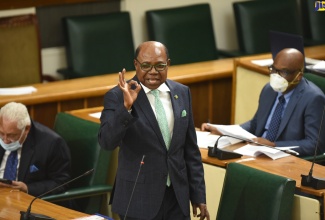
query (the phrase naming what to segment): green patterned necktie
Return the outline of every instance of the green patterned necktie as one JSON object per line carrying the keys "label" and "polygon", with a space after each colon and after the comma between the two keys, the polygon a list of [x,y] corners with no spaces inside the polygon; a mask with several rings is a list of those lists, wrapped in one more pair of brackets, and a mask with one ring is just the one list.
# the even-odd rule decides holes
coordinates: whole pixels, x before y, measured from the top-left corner
{"label": "green patterned necktie", "polygon": [[157,121],[159,125],[163,138],[167,148],[167,150],[169,149],[170,141],[171,139],[168,124],[166,114],[161,101],[159,97],[159,90],[153,90],[150,92],[154,95],[155,99],[155,108]]}
{"label": "green patterned necktie", "polygon": [[[159,125],[163,138],[167,148],[167,150],[169,149],[171,138],[168,125],[166,114],[161,101],[159,97],[159,90],[153,90],[152,89],[151,94],[153,94],[155,98],[155,108],[157,121]],[[171,185],[169,174],[167,177],[167,181],[166,185],[169,186]]]}

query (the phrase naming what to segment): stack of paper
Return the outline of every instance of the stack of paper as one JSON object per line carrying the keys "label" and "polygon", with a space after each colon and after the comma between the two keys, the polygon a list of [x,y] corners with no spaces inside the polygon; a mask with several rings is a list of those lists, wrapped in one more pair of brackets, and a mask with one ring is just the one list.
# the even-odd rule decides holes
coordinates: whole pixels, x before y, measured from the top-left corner
{"label": "stack of paper", "polygon": [[37,91],[37,89],[35,87],[31,86],[27,86],[25,87],[9,88],[0,88],[0,95],[17,95],[30,94]]}
{"label": "stack of paper", "polygon": [[[256,136],[247,131],[240,126],[238,125],[226,125],[208,124],[218,129],[218,131],[222,133],[224,135],[229,135],[235,137],[235,138],[228,137],[228,139],[231,143],[232,144],[238,143],[244,140],[246,141],[252,141],[252,138],[256,138]],[[242,138],[243,140],[241,140]]]}
{"label": "stack of paper", "polygon": [[268,147],[264,146],[257,146],[248,144],[244,146],[233,151],[235,152],[244,155],[249,156],[253,156],[255,157],[259,155],[263,154],[269,157],[274,160],[291,155],[275,148]]}

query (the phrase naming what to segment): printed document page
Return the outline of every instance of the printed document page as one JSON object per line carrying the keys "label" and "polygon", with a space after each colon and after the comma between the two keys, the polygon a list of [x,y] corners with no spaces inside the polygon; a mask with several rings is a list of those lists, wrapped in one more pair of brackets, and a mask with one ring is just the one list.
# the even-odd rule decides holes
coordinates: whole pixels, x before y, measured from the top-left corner
{"label": "printed document page", "polygon": [[[228,135],[236,137],[250,141],[253,139],[251,138],[256,138],[256,136],[245,130],[241,127],[238,125],[222,125],[214,124],[210,124],[208,125],[216,127],[223,135]],[[240,142],[238,139],[228,137],[228,138],[232,145],[233,144]]]}
{"label": "printed document page", "polygon": [[244,146],[233,151],[235,152],[244,155],[249,156],[253,156],[255,157],[259,155],[264,154],[274,160],[291,155],[275,148],[268,147],[264,146],[257,146],[248,144]]}

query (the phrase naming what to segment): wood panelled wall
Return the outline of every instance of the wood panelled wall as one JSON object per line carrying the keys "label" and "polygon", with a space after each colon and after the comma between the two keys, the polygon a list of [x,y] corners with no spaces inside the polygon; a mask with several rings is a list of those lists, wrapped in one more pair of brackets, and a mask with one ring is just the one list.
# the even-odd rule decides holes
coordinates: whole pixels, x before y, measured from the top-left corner
{"label": "wood panelled wall", "polygon": [[105,2],[112,1],[117,1],[115,0],[1,0],[0,3],[0,10],[13,9],[32,7],[49,6],[53,5],[72,4],[90,2],[94,2],[107,1]]}

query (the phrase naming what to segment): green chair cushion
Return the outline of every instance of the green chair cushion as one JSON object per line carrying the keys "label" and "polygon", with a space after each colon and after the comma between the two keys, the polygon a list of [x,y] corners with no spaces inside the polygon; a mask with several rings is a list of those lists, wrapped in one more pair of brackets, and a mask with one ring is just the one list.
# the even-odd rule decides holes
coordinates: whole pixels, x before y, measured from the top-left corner
{"label": "green chair cushion", "polygon": [[134,70],[133,60],[134,54],[134,46],[129,12],[111,12],[111,13],[91,15],[87,15],[67,17],[63,19],[64,28],[66,35],[67,43],[66,47],[67,51],[67,56],[68,68],[64,70],[60,70],[60,73],[64,74],[68,78],[75,78],[98,75],[110,73],[116,73],[120,71],[124,68],[127,70]]}
{"label": "green chair cushion", "polygon": [[70,199],[73,199],[87,197],[104,194],[105,193],[111,192],[112,188],[112,186],[108,185],[94,185],[96,186],[86,187],[74,188],[66,191],[66,192],[59,194],[42,197],[42,199],[51,202],[62,201]]}
{"label": "green chair cushion", "polygon": [[79,210],[90,214],[94,212],[99,212],[101,208],[102,197],[99,194],[105,195],[112,190],[112,186],[107,184],[108,175],[112,153],[111,151],[103,150],[99,144],[97,138],[99,127],[99,123],[97,123],[82,119],[67,113],[61,112],[57,114],[55,121],[54,129],[67,143],[71,152],[71,174],[72,178],[76,178],[90,169],[94,169],[93,173],[83,177],[69,184],[69,188],[65,193],[42,197],[45,200],[54,202],[79,198],[86,198],[79,201],[78,205],[82,206],[84,210]]}
{"label": "green chair cushion", "polygon": [[224,219],[235,220],[250,220],[254,219],[273,220],[286,220],[291,219],[295,186],[295,181],[287,178],[269,173],[249,167],[239,163],[230,163],[227,167],[225,179],[217,215],[217,219],[224,220]]}
{"label": "green chair cushion", "polygon": [[270,30],[301,35],[302,32],[296,4],[291,1],[247,1],[243,2],[234,2],[233,5],[239,47],[241,51],[247,54],[253,54],[270,52],[269,33]]}
{"label": "green chair cushion", "polygon": [[218,58],[212,21],[211,13],[209,4],[198,4],[194,5],[173,8],[153,10],[146,11],[146,17],[149,39],[161,42],[167,46],[170,56],[172,64],[182,64],[202,61],[213,60]]}

